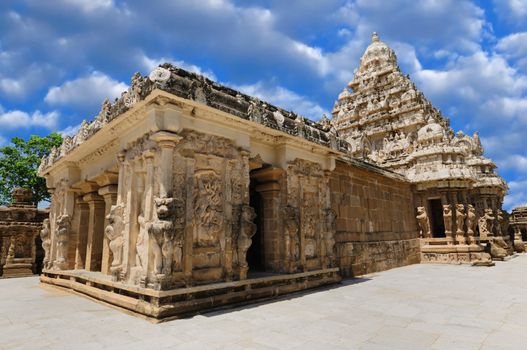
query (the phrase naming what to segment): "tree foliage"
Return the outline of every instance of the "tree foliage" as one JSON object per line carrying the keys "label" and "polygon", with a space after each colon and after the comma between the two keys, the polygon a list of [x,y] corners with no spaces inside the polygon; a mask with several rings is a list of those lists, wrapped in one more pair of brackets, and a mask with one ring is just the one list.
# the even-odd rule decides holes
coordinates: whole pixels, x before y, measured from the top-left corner
{"label": "tree foliage", "polygon": [[62,142],[62,136],[57,133],[52,133],[45,137],[41,137],[33,135],[26,141],[18,137],[13,138],[10,145],[0,148],[0,204],[9,204],[11,201],[11,193],[14,188],[19,187],[30,188],[33,192],[33,200],[35,204],[44,200],[49,200],[50,197],[46,187],[45,179],[38,177],[37,170],[43,156],[48,155],[53,147],[59,147]]}

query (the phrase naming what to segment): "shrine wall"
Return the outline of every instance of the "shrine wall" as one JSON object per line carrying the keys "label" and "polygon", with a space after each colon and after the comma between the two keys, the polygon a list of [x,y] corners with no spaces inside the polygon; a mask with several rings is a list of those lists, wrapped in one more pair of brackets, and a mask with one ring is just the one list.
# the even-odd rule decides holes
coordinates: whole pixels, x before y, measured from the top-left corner
{"label": "shrine wall", "polygon": [[357,165],[338,161],[330,179],[331,201],[333,210],[337,213],[336,234],[335,238],[336,244],[337,265],[341,270],[342,276],[357,276],[420,262],[420,252],[419,235],[413,207],[412,189],[410,184],[401,179],[384,175],[381,171],[365,164]]}

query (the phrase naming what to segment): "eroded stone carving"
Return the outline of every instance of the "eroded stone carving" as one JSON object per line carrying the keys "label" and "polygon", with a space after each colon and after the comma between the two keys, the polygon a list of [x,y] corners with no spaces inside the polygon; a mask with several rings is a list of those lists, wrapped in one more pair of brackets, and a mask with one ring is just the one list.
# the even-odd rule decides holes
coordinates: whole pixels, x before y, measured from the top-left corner
{"label": "eroded stone carving", "polygon": [[196,215],[197,235],[196,239],[199,246],[209,246],[217,244],[220,232],[222,230],[224,221],[222,193],[222,188],[221,179],[215,171],[211,170],[203,170],[196,174],[195,206],[194,206]]}
{"label": "eroded stone carving", "polygon": [[469,204],[467,206],[466,222],[467,234],[467,244],[474,244],[475,242],[474,235],[475,231],[476,217],[476,211],[473,205]]}
{"label": "eroded stone carving", "polygon": [[464,225],[466,216],[465,212],[465,208],[463,204],[456,204],[455,209],[456,207],[456,241],[460,244],[464,244],[466,243],[465,236]]}
{"label": "eroded stone carving", "polygon": [[294,262],[299,261],[300,257],[300,244],[299,229],[300,223],[299,210],[296,208],[288,205],[284,209],[285,226],[286,234],[286,251],[288,255],[290,261]]}
{"label": "eroded stone carving", "polygon": [[445,228],[445,233],[446,237],[451,237],[452,233],[452,212],[451,205],[447,204],[443,206],[443,216]]}
{"label": "eroded stone carving", "polygon": [[157,219],[147,225],[148,231],[153,242],[154,268],[154,274],[161,274],[169,275],[172,271],[172,265],[174,253],[174,245],[173,214],[174,198],[154,198],[156,215]]}
{"label": "eroded stone carving", "polygon": [[484,210],[484,215],[478,219],[478,224],[480,236],[483,240],[488,238],[486,237],[493,236],[493,223],[495,219],[493,213],[492,209],[488,208]]}
{"label": "eroded stone carving", "polygon": [[143,214],[138,216],[139,232],[136,243],[136,267],[140,268],[141,270],[146,271],[146,263],[147,259],[146,259],[148,251],[148,229],[147,225],[148,223],[145,218]]}
{"label": "eroded stone carving", "polygon": [[431,232],[429,220],[425,207],[421,206],[420,206],[418,207],[417,208],[417,216],[416,216],[420,229],[420,237],[423,238],[430,238],[431,236]]}
{"label": "eroded stone carving", "polygon": [[328,260],[328,265],[332,267],[335,263],[335,245],[336,223],[337,215],[335,211],[328,207],[325,211],[325,235],[326,253]]}
{"label": "eroded stone carving", "polygon": [[50,224],[49,219],[44,219],[43,224],[43,226],[40,232],[40,236],[42,241],[42,245],[44,252],[44,257],[43,262],[44,268],[50,268],[50,257],[51,239],[51,235]]}
{"label": "eroded stone carving", "polygon": [[238,238],[237,250],[238,260],[240,267],[240,278],[245,280],[248,266],[246,259],[246,254],[252,243],[252,238],[256,232],[257,228],[254,219],[256,218],[256,214],[253,208],[247,205],[243,205],[241,209],[241,215],[240,230]]}
{"label": "eroded stone carving", "polygon": [[112,205],[109,212],[107,216],[108,224],[105,229],[105,234],[109,240],[109,247],[112,254],[112,260],[110,268],[111,274],[120,272],[122,263],[122,255],[124,242],[123,233],[124,226],[123,217],[124,207],[121,205]]}
{"label": "eroded stone carving", "polygon": [[67,250],[67,246],[69,238],[69,233],[71,225],[71,221],[69,215],[63,214],[57,218],[56,223],[56,230],[55,234],[56,242],[56,250],[57,250],[55,263],[54,266],[59,269],[63,269],[66,268]]}

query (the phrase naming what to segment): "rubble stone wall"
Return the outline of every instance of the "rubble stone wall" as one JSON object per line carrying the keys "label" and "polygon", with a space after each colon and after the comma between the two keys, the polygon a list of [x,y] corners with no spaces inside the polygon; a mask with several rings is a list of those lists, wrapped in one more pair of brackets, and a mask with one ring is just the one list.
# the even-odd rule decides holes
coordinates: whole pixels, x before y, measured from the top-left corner
{"label": "rubble stone wall", "polygon": [[420,262],[420,248],[417,225],[414,215],[411,185],[403,180],[386,176],[376,169],[338,162],[330,181],[332,205],[337,214],[336,242],[338,265],[343,276],[356,276]]}

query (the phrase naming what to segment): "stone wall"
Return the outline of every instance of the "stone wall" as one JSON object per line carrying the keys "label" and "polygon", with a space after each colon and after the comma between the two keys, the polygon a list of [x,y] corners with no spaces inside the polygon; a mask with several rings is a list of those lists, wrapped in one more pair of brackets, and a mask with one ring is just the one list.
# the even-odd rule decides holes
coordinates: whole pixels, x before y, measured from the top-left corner
{"label": "stone wall", "polygon": [[337,212],[337,232],[336,236],[337,260],[343,276],[356,276],[420,262],[420,248],[417,225],[414,215],[411,185],[397,176],[360,162],[337,162],[336,170],[332,173],[330,183],[332,208]]}

